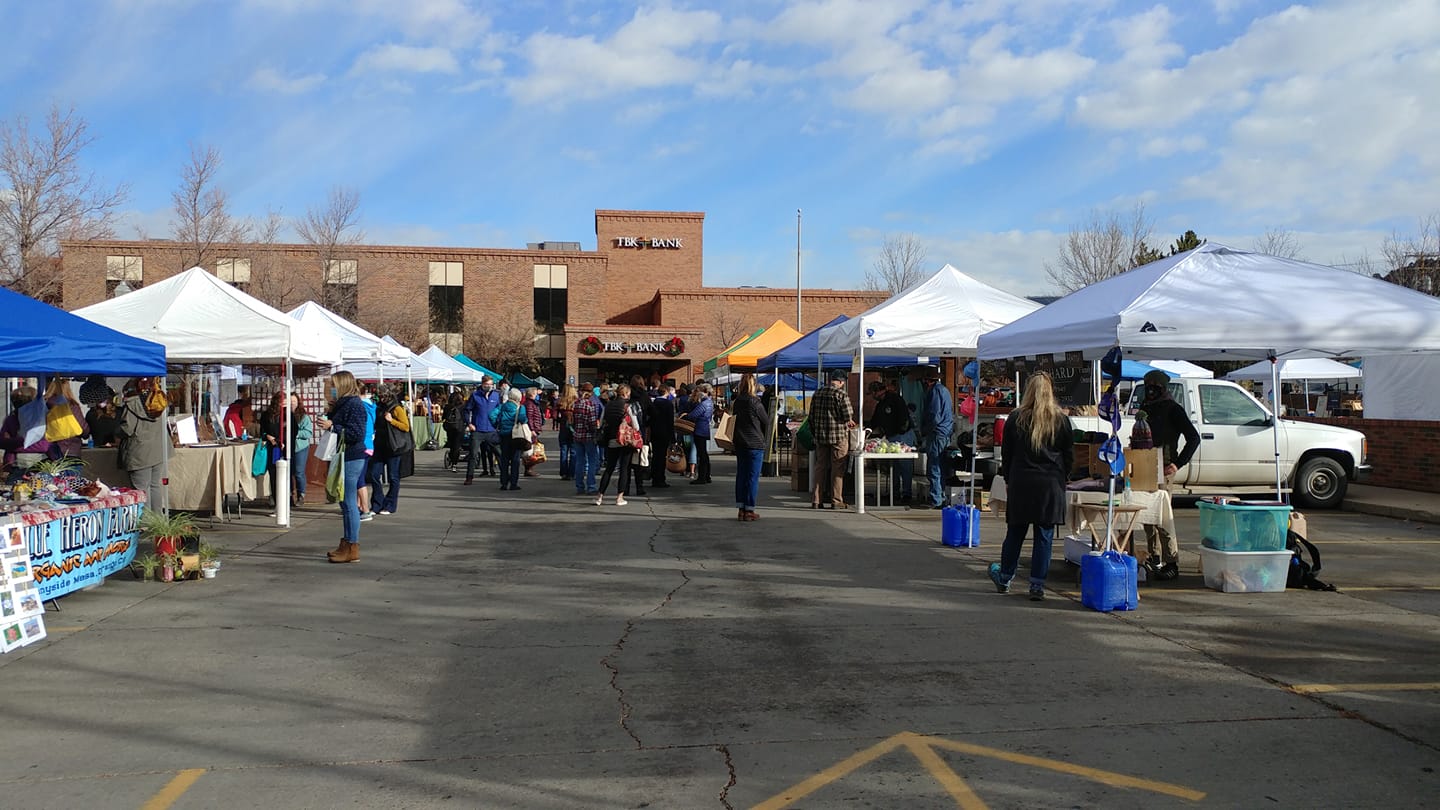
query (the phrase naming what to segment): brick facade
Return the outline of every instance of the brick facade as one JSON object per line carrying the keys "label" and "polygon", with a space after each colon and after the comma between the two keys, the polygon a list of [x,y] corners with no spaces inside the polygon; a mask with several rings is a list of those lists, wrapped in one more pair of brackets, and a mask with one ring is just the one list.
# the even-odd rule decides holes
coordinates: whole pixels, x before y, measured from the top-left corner
{"label": "brick facade", "polygon": [[1368,441],[1368,455],[1372,473],[1367,483],[1380,486],[1435,493],[1440,493],[1440,469],[1434,467],[1431,448],[1440,447],[1440,421],[1398,420],[1334,417],[1300,417],[1296,421],[1309,421],[1357,430],[1365,434]]}
{"label": "brick facade", "polygon": [[[724,349],[728,335],[748,334],[779,319],[795,325],[795,290],[759,288],[704,288],[703,283],[703,212],[595,211],[596,251],[358,245],[338,250],[335,257],[357,262],[356,323],[378,334],[389,334],[412,348],[421,349],[430,341],[429,262],[461,262],[463,269],[465,331],[480,330],[500,319],[529,320],[534,313],[536,265],[564,265],[567,269],[567,317],[564,332],[548,342],[567,379],[578,376],[581,363],[611,362],[615,369],[652,367],[652,371],[683,381],[698,378],[702,361]],[[187,270],[185,246],[166,240],[62,242],[63,307],[73,310],[105,299],[107,256],[141,256],[144,287]],[[323,274],[319,254],[312,246],[289,244],[239,244],[216,246],[206,269],[215,272],[219,258],[250,259],[251,278],[246,290],[285,312],[308,300],[321,300]],[[805,323],[810,329],[841,314],[855,315],[886,299],[883,293],[818,289],[802,291]],[[687,348],[677,358],[647,351],[580,357],[577,343],[590,334],[619,343],[657,343],[681,336]]]}

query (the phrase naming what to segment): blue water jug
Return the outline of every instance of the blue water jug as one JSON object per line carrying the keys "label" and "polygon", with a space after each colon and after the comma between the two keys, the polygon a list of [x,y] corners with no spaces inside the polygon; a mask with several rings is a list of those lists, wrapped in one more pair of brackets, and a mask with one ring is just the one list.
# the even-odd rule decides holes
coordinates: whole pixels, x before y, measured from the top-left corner
{"label": "blue water jug", "polygon": [[1083,605],[1101,612],[1135,610],[1138,606],[1138,572],[1136,558],[1114,550],[1101,553],[1086,554],[1081,561],[1081,600]]}
{"label": "blue water jug", "polygon": [[972,548],[980,546],[979,529],[979,509],[969,505],[961,505],[960,507],[950,506],[942,510],[942,545],[960,548]]}

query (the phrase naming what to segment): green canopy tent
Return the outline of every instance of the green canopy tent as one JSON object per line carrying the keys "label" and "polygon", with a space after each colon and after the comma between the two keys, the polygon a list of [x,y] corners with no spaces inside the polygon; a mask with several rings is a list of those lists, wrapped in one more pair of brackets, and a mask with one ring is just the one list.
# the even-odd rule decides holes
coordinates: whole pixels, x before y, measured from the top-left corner
{"label": "green canopy tent", "polygon": [[495,381],[503,379],[502,375],[482,365],[468,357],[464,353],[460,353],[453,356],[455,360],[490,377]]}

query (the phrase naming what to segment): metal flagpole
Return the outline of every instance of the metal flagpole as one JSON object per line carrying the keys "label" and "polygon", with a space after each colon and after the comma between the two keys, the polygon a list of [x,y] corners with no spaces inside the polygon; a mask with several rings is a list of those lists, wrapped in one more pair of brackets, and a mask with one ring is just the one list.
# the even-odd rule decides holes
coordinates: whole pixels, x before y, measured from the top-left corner
{"label": "metal flagpole", "polygon": [[797,315],[796,330],[803,334],[802,299],[802,255],[801,251],[802,221],[802,210],[797,207],[796,244],[796,299]]}

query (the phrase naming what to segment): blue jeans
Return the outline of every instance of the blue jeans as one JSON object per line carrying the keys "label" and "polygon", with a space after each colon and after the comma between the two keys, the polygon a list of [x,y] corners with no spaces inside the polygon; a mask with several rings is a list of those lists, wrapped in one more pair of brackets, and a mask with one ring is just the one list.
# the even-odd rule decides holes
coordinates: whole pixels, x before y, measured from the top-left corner
{"label": "blue jeans", "polygon": [[[913,461],[906,460],[892,462],[892,479],[895,487],[905,499],[912,496],[913,466]],[[903,443],[914,447],[916,441],[916,437],[913,430],[887,437],[887,441]]]}
{"label": "blue jeans", "polygon": [[742,449],[736,448],[735,452],[737,456],[737,468],[735,490],[737,507],[746,511],[755,511],[760,474],[765,450],[757,449]]}
{"label": "blue jeans", "polygon": [[1015,576],[1022,546],[1028,529],[1033,528],[1034,536],[1033,540],[1029,581],[1032,587],[1043,587],[1047,578],[1052,552],[1054,533],[1054,527],[1035,524],[1009,524],[1002,548],[1000,567],[1000,577],[1007,584]]}
{"label": "blue jeans", "polygon": [[944,440],[936,438],[927,441],[924,448],[927,460],[927,477],[929,484],[929,503],[933,508],[941,505],[944,499],[945,466],[948,462],[948,439]]}
{"label": "blue jeans", "polygon": [[567,477],[573,475],[574,469],[575,458],[574,446],[573,442],[564,442],[559,444],[559,451],[560,455],[559,462],[561,477]]}
{"label": "blue jeans", "polygon": [[[370,508],[372,512],[387,511],[393,513],[397,511],[398,503],[400,456],[394,456],[383,460],[371,457],[368,466],[367,478],[372,488]],[[382,470],[388,483],[388,488],[382,497]]]}
{"label": "blue jeans", "polygon": [[292,465],[291,469],[295,496],[298,501],[303,502],[306,490],[306,471],[310,454],[310,446],[307,445],[304,449],[292,450]]}
{"label": "blue jeans", "polygon": [[357,498],[358,492],[368,461],[366,457],[343,461],[344,490],[341,501],[343,540],[358,544],[360,520]]}
{"label": "blue jeans", "polygon": [[576,493],[594,493],[597,489],[597,477],[601,460],[600,449],[595,441],[581,442],[574,443],[572,455],[573,473]]}

